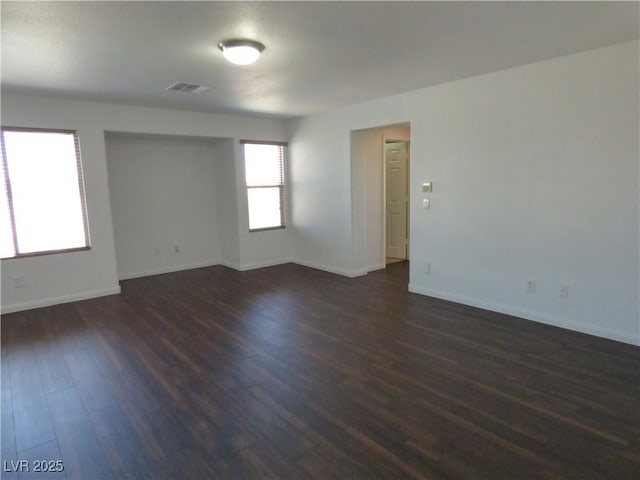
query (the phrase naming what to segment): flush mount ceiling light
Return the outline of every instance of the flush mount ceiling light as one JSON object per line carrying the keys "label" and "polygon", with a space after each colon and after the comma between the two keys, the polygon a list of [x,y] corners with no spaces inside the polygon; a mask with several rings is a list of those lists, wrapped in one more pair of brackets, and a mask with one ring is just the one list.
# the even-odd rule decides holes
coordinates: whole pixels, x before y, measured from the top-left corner
{"label": "flush mount ceiling light", "polygon": [[232,39],[219,42],[218,46],[227,60],[232,63],[238,65],[247,65],[255,62],[259,57],[261,53],[266,47],[260,42],[244,39]]}

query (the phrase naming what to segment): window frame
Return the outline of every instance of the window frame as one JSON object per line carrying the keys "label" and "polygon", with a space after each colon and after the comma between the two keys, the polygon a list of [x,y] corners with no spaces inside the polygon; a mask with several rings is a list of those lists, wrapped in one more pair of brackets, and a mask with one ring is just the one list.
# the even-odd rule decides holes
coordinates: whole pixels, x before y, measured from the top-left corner
{"label": "window frame", "polygon": [[[78,131],[70,129],[62,129],[31,127],[16,127],[0,125],[0,144],[2,168],[5,181],[5,190],[2,194],[6,196],[7,205],[9,212],[10,224],[12,231],[14,255],[0,258],[1,261],[22,258],[26,258],[56,254],[61,253],[67,253],[85,251],[91,250],[91,242],[84,177],[82,165],[82,161]],[[73,135],[77,176],[76,179],[78,185],[85,243],[86,246],[65,248],[23,253],[19,252],[18,238],[13,198],[5,143],[4,132],[23,132],[46,133],[69,134]]]}
{"label": "window frame", "polygon": [[[266,141],[241,139],[240,143],[243,147],[243,157],[245,180],[245,184],[247,203],[247,220],[249,233],[286,229],[286,208],[287,204],[286,199],[286,152],[287,142]],[[281,148],[281,154],[280,158],[281,162],[281,184],[254,186],[247,185],[246,176],[246,153],[244,147],[246,144],[253,145],[266,145],[277,146]],[[280,225],[276,226],[257,228],[251,228],[249,218],[249,193],[250,189],[261,189],[264,188],[279,188],[280,208]]]}

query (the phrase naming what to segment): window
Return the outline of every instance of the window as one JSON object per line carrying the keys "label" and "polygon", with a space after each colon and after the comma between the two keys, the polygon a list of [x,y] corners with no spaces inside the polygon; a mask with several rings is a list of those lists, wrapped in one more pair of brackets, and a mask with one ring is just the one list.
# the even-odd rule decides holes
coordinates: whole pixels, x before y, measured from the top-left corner
{"label": "window", "polygon": [[89,235],[84,193],[78,136],[76,131],[16,128],[2,127],[0,138],[2,154],[2,185],[4,193],[0,202],[0,219],[2,231],[0,238],[0,257],[9,258],[89,248]]}
{"label": "window", "polygon": [[245,170],[248,202],[249,230],[254,231],[281,228],[285,227],[284,201],[285,197],[284,190],[284,148],[287,144],[261,142],[241,141],[244,145]]}

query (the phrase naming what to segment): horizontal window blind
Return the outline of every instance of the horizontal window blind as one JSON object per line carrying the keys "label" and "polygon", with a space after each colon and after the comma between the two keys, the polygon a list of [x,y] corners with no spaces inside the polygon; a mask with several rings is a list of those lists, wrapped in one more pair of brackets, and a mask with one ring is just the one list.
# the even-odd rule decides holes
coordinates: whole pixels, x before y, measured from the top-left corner
{"label": "horizontal window blind", "polygon": [[248,204],[249,228],[251,232],[285,227],[285,200],[284,149],[287,144],[272,142],[264,142],[243,140],[245,167],[245,175]]}
{"label": "horizontal window blind", "polygon": [[3,233],[0,239],[0,255],[4,258],[38,255],[56,252],[88,249],[90,245],[88,217],[86,206],[79,138],[76,131],[9,127],[1,127],[0,141],[2,153],[2,184],[4,194],[0,206],[0,217]]}

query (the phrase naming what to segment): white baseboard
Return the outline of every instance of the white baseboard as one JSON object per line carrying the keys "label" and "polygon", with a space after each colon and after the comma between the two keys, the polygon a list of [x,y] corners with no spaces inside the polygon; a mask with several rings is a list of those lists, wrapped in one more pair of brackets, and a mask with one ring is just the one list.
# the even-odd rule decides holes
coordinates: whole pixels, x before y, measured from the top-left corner
{"label": "white baseboard", "polygon": [[285,259],[271,260],[262,262],[258,262],[249,264],[238,264],[227,262],[220,262],[221,265],[240,271],[245,271],[262,268],[273,266],[280,265],[294,262],[290,257]]}
{"label": "white baseboard", "polygon": [[493,303],[469,297],[437,291],[409,284],[408,289],[410,292],[480,308],[487,310],[514,316],[528,320],[609,339],[633,345],[640,346],[640,335],[636,335],[591,324],[585,324],[553,316],[542,314],[511,306]]}
{"label": "white baseboard", "polygon": [[170,273],[187,270],[217,265],[220,263],[218,262],[203,262],[201,263],[180,265],[169,267],[165,267],[130,273],[120,274],[118,276],[119,280],[124,280],[168,273]]}
{"label": "white baseboard", "polygon": [[[349,270],[337,268],[302,260],[293,258],[287,258],[278,260],[248,264],[242,264],[242,265],[229,262],[220,262],[221,265],[240,271],[244,271],[278,265],[289,263],[293,263],[299,265],[340,275],[352,278],[366,274],[370,270]],[[376,266],[372,269],[378,269]]]}
{"label": "white baseboard", "polygon": [[222,261],[218,264],[235,270],[241,271],[240,265],[232,262]]}
{"label": "white baseboard", "polygon": [[2,307],[2,314],[45,307],[54,305],[79,301],[105,296],[118,294],[122,293],[119,285],[111,288],[91,291],[81,292],[69,295],[54,297],[50,297],[22,303],[6,305]]}
{"label": "white baseboard", "polygon": [[338,268],[301,260],[299,259],[292,259],[291,262],[300,265],[340,275],[345,276],[352,278],[364,275],[367,273],[367,269],[357,270],[350,270]]}
{"label": "white baseboard", "polygon": [[366,271],[369,272],[385,269],[386,268],[386,264],[378,264],[374,265],[367,267]]}

